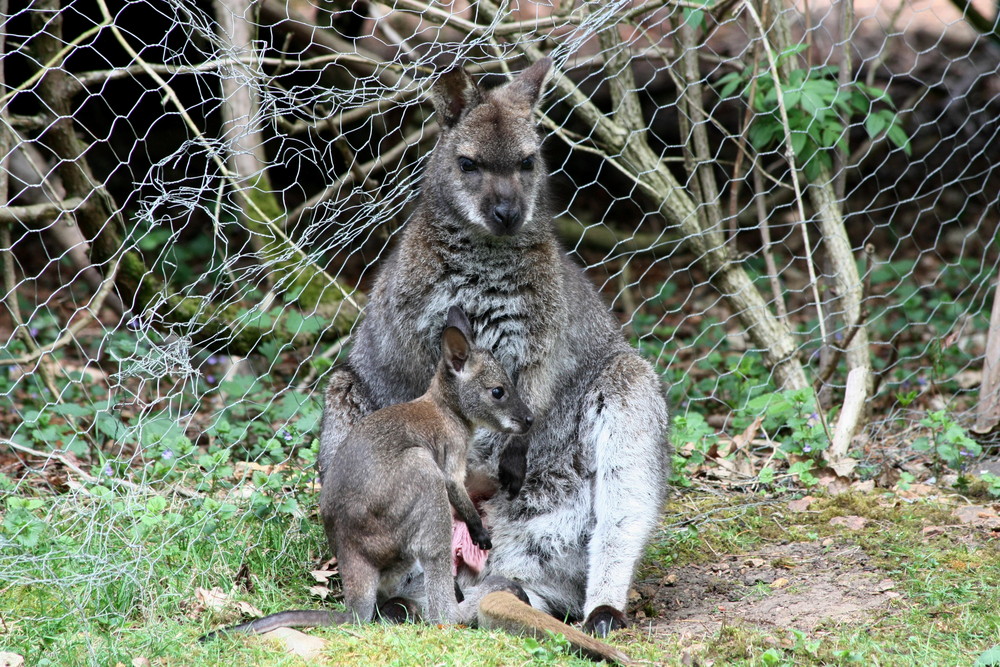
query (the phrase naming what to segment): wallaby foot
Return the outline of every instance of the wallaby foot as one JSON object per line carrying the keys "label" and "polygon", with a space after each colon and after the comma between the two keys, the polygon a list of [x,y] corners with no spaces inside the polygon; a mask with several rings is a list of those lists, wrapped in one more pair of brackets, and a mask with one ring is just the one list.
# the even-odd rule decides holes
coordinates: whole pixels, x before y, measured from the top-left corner
{"label": "wallaby foot", "polygon": [[588,633],[598,637],[605,637],[612,631],[625,628],[629,625],[623,612],[609,605],[602,605],[595,608],[588,616],[584,623],[583,628]]}
{"label": "wallaby foot", "polygon": [[419,612],[419,607],[416,602],[410,599],[402,597],[392,597],[377,605],[376,610],[376,617],[385,624],[402,624],[408,622],[420,622],[421,618]]}

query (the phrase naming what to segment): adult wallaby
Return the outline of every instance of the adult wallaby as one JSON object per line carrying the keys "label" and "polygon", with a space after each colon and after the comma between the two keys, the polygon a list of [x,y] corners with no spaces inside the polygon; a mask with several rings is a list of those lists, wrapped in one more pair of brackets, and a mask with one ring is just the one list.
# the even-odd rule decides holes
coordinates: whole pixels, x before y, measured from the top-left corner
{"label": "adult wallaby", "polygon": [[483,90],[460,68],[440,76],[431,93],[443,130],[427,165],[420,198],[396,248],[382,265],[347,363],[332,373],[326,394],[319,464],[322,485],[332,482],[337,455],[353,425],[374,410],[413,399],[423,391],[434,372],[443,316],[452,305],[461,305],[470,318],[477,344],[490,348],[516,383],[518,392],[537,417],[531,434],[508,436],[479,431],[469,455],[470,476],[491,481],[494,494],[484,505],[494,544],[484,572],[520,582],[534,606],[554,614],[585,619],[586,630],[601,635],[625,624],[624,608],[634,569],[658,520],[664,496],[670,456],[666,438],[668,415],[660,378],[629,345],[592,284],[563,252],[552,229],[546,170],[533,114],[552,61],[544,58],[498,89]]}

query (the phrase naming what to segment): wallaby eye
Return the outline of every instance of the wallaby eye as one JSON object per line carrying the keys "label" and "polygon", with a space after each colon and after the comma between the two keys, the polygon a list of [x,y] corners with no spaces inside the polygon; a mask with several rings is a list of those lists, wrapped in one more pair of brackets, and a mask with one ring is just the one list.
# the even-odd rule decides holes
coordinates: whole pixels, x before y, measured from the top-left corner
{"label": "wallaby eye", "polygon": [[469,158],[465,157],[459,157],[459,165],[463,172],[473,172],[478,170],[478,164],[473,160]]}
{"label": "wallaby eye", "polygon": [[530,156],[523,159],[521,163],[521,169],[524,171],[529,171],[533,170],[535,161],[534,157]]}
{"label": "wallaby eye", "polygon": [[505,394],[505,390],[501,387],[494,387],[491,392],[493,398],[499,400],[503,398]]}

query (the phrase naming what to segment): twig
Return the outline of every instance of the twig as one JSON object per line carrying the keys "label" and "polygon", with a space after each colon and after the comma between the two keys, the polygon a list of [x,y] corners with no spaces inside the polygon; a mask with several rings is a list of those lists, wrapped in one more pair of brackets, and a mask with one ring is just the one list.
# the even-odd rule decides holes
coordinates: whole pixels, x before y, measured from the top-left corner
{"label": "twig", "polygon": [[[319,358],[327,359],[336,358],[342,351],[346,345],[350,337],[349,335],[343,337],[328,347],[324,352],[319,355]],[[308,374],[297,386],[297,391],[303,392],[307,390],[315,379],[318,373],[315,367],[312,367]]]}
{"label": "twig", "polygon": [[[207,61],[193,65],[169,65],[154,63],[139,64],[111,70],[97,70],[83,73],[74,78],[71,84],[72,88],[83,89],[108,81],[131,77],[151,71],[161,74],[170,75],[197,74],[237,65],[254,65],[259,64],[277,67],[283,67],[289,64],[286,58],[276,58],[245,56],[241,57],[228,57]],[[352,62],[374,66],[378,64],[367,57],[349,53],[336,53],[293,62],[292,65],[298,70],[336,62]],[[401,65],[390,63],[384,66],[403,70]]]}
{"label": "twig", "polygon": [[314,268],[316,273],[324,278],[328,284],[336,287],[340,292],[343,299],[360,311],[361,307],[343,286],[323,269],[317,266],[304,250],[288,237],[280,227],[264,213],[246,191],[239,188],[238,184],[222,158],[213,148],[191,117],[173,89],[157,72],[153,71],[127,41],[121,32],[113,22],[105,0],[97,0],[102,15],[110,24],[110,28],[117,41],[129,54],[164,91],[168,99],[172,102],[184,122],[211,156],[217,167],[244,201],[254,212],[262,223],[291,249]]}
{"label": "twig", "polygon": [[[855,336],[867,320],[869,313],[867,308],[861,308],[854,326],[850,328],[843,342],[838,345],[830,346],[832,351],[827,363],[820,369],[814,388],[817,390],[829,380],[839,363],[840,359],[849,347]],[[865,278],[863,282],[862,301],[864,301],[870,293],[870,273],[867,269],[871,257],[874,253],[874,247],[868,243],[865,248],[865,257],[866,261]]]}
{"label": "twig", "polygon": [[71,341],[75,339],[75,335],[96,318],[106,299],[114,286],[120,262],[116,262],[104,280],[99,290],[85,307],[77,310],[76,312],[83,311],[83,316],[78,321],[67,327],[63,335],[51,344],[38,348],[31,353],[19,358],[12,359],[11,362],[20,365],[26,365],[65,346]]}
{"label": "twig", "polygon": [[754,198],[758,219],[758,224],[761,236],[764,258],[775,306],[777,317],[787,324],[788,320],[787,311],[782,288],[777,275],[777,269],[772,250],[773,245],[770,230],[769,220],[765,205],[764,198],[761,193],[763,189],[763,179],[761,173],[763,169],[756,159],[753,167],[753,173],[755,194]]}
{"label": "twig", "polygon": [[0,96],[0,106],[18,94],[29,89],[51,69],[63,61],[65,57],[85,40],[113,24],[109,14],[101,23],[86,31],[67,44],[37,70],[34,74],[19,85],[11,89],[5,94]]}
{"label": "twig", "polygon": [[[111,483],[122,486],[136,492],[148,492],[149,488],[124,479],[116,478],[108,480],[103,480],[88,473],[71,461],[64,455],[57,452],[43,452],[20,444],[9,439],[0,437],[0,443],[23,453],[47,460],[56,460],[86,482],[93,484]],[[178,486],[171,486],[170,489],[179,495],[190,498],[202,498],[202,494],[195,491]]]}
{"label": "twig", "polygon": [[794,152],[792,146],[790,126],[778,71],[776,58],[769,44],[766,32],[758,14],[749,0],[744,0],[741,10],[749,13],[761,36],[761,43],[767,56],[772,77],[784,133],[785,156],[788,163],[800,219],[806,261],[817,312],[821,340],[827,340],[821,300],[818,289],[818,282],[815,269],[811,244],[808,234],[807,222]]}
{"label": "twig", "polygon": [[0,208],[0,225],[9,225],[15,223],[31,223],[35,225],[48,222],[62,214],[71,212],[80,206],[84,201],[80,198],[69,198],[59,202],[55,202],[18,206],[8,206]]}
{"label": "twig", "polygon": [[297,226],[307,211],[313,208],[335,196],[346,185],[350,185],[363,174],[366,179],[371,177],[371,173],[380,168],[384,168],[387,162],[397,158],[408,148],[434,136],[437,132],[436,128],[420,128],[406,136],[391,149],[366,163],[350,170],[337,179],[329,186],[300,205],[288,215],[285,223],[291,230]]}
{"label": "twig", "polygon": [[[55,452],[42,452],[20,444],[12,440],[5,438],[0,438],[0,444],[3,444],[11,448],[33,456],[49,460],[53,459],[57,461],[86,481],[92,483],[98,483],[102,480],[86,472],[62,454]],[[122,480],[123,484],[137,486],[129,482]]]}

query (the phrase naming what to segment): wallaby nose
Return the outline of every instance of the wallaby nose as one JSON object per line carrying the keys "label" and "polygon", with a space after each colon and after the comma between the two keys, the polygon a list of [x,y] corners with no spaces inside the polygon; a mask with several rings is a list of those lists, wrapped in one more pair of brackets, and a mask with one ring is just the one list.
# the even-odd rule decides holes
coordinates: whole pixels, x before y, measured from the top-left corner
{"label": "wallaby nose", "polygon": [[521,218],[521,213],[519,207],[515,204],[504,202],[495,206],[493,210],[494,221],[503,229],[509,232],[515,230]]}

